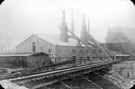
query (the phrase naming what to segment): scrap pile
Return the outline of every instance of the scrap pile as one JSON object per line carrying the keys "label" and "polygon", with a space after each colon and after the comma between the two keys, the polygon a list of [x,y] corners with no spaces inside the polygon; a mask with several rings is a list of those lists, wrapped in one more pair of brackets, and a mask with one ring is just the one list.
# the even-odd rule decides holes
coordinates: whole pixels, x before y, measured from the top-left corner
{"label": "scrap pile", "polygon": [[123,89],[130,89],[134,84],[134,82],[129,79],[122,76],[114,71],[110,71],[109,74],[105,75],[106,79],[107,79],[114,84],[119,87]]}

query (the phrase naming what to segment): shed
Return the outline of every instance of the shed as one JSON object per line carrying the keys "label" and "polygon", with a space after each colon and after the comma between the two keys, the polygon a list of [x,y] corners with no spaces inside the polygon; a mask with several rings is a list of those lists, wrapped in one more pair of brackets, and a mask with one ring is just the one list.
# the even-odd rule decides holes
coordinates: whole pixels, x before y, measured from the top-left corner
{"label": "shed", "polygon": [[49,55],[42,52],[38,53],[34,53],[32,52],[30,53],[6,53],[0,54],[0,65],[1,63],[0,67],[7,67],[11,68],[18,67],[38,67],[43,65],[47,65],[51,63],[52,63],[49,57]]}

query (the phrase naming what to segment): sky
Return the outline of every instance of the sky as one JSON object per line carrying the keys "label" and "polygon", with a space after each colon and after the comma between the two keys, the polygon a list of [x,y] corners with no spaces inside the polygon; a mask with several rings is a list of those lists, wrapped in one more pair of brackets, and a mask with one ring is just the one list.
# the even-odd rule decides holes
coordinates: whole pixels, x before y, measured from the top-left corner
{"label": "sky", "polygon": [[28,37],[33,34],[42,34],[55,35],[59,35],[59,28],[58,28],[61,23],[62,19],[62,10],[66,10],[66,20],[68,28],[71,29],[71,10],[74,10],[74,14],[75,34],[79,36],[80,36],[82,22],[83,14],[85,14],[86,18],[86,23],[87,25],[87,20],[90,19],[90,33],[97,41],[101,42],[105,42],[106,37],[108,28],[115,27],[115,26],[130,27],[135,28],[135,8],[133,4],[130,0],[5,0],[0,6],[0,38],[1,42],[10,46],[14,46]]}

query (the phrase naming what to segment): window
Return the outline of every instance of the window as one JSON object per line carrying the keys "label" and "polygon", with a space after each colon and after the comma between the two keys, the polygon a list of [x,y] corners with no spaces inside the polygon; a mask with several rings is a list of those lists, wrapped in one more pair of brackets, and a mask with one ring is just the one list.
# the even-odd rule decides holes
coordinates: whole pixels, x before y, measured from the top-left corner
{"label": "window", "polygon": [[92,54],[95,54],[96,52],[96,50],[94,49],[92,49]]}
{"label": "window", "polygon": [[36,42],[32,42],[32,52],[36,52]]}
{"label": "window", "polygon": [[80,53],[83,53],[83,49],[80,49]]}
{"label": "window", "polygon": [[51,51],[51,49],[48,49],[49,54]]}
{"label": "window", "polygon": [[90,59],[91,58],[87,57],[87,61],[90,61]]}
{"label": "window", "polygon": [[61,49],[59,47],[58,52],[61,52]]}
{"label": "window", "polygon": [[72,49],[72,52],[75,53],[76,53],[76,49]]}
{"label": "window", "polygon": [[67,49],[66,47],[65,52],[68,52],[68,48]]}
{"label": "window", "polygon": [[49,47],[48,52],[49,53],[51,53],[51,49]]}
{"label": "window", "polygon": [[86,49],[86,53],[90,52],[88,50],[88,49]]}
{"label": "window", "polygon": [[102,53],[102,50],[99,50],[99,53]]}

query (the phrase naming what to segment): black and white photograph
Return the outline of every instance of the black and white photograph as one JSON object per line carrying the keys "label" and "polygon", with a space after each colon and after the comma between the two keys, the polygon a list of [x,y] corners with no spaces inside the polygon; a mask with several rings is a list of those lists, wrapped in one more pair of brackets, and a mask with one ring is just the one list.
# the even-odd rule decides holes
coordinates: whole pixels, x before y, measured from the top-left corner
{"label": "black and white photograph", "polygon": [[4,0],[0,5],[0,85],[2,89],[133,89],[135,82],[135,7],[134,3],[130,0]]}

